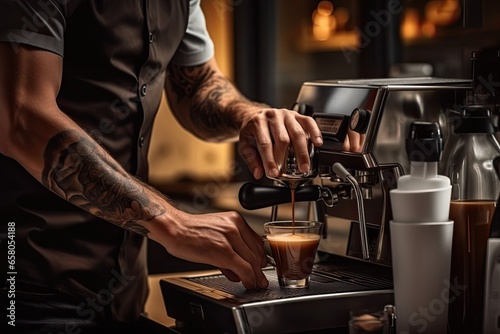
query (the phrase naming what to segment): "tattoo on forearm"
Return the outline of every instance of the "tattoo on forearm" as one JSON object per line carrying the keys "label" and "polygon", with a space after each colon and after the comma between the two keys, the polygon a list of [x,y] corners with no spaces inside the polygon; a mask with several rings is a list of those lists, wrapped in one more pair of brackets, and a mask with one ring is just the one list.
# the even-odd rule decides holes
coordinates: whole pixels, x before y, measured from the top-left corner
{"label": "tattoo on forearm", "polygon": [[148,221],[164,213],[164,208],[150,200],[144,190],[144,186],[125,172],[103,149],[93,142],[75,131],[64,131],[53,137],[49,142],[44,152],[44,169],[42,175],[42,183],[49,189],[70,202],[101,218],[142,235],[146,237],[149,232],[146,228],[139,224],[140,221]]}
{"label": "tattoo on forearm", "polygon": [[191,98],[191,122],[199,128],[202,132],[215,135],[219,134],[223,131],[238,131],[239,127],[234,116],[234,109],[242,105],[250,103],[248,100],[236,91],[234,89],[226,78],[215,73],[209,66],[201,65],[202,66],[187,67],[171,66],[169,76],[173,88],[177,96],[177,102],[187,98]]}

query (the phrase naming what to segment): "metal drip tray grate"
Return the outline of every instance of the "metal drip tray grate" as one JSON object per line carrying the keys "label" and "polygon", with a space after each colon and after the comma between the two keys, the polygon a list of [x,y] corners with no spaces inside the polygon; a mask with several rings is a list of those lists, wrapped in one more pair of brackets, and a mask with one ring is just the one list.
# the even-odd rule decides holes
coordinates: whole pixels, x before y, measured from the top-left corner
{"label": "metal drip tray grate", "polygon": [[324,274],[323,275],[332,279],[336,279],[347,283],[348,282],[360,286],[364,286],[369,289],[392,289],[393,287],[392,275],[388,272],[384,275],[376,276],[373,272],[355,271],[337,267],[333,266],[323,265],[317,265],[315,268],[315,272]]}
{"label": "metal drip tray grate", "polygon": [[212,289],[224,292],[233,296],[233,298],[247,302],[252,302],[274,300],[296,297],[361,291],[366,291],[384,289],[392,289],[392,281],[347,271],[336,271],[329,267],[325,267],[320,270],[315,270],[311,278],[311,283],[309,289],[284,289],[279,287],[276,274],[274,268],[266,268],[265,273],[269,281],[269,287],[265,290],[254,290],[248,291],[239,283],[230,282],[224,275],[215,275],[191,278],[187,278],[190,281],[205,286]]}
{"label": "metal drip tray grate", "polygon": [[[197,333],[279,333],[302,332],[313,333],[318,330],[347,326],[350,310],[377,307],[382,309],[384,305],[393,304],[392,273],[390,268],[365,263],[361,265],[354,262],[319,264],[315,265],[309,289],[288,289],[279,287],[274,268],[266,268],[264,271],[269,281],[269,287],[264,290],[246,290],[241,283],[230,282],[224,275],[214,274],[192,277],[161,279],[160,284],[168,315]],[[299,319],[311,319],[307,323]]]}

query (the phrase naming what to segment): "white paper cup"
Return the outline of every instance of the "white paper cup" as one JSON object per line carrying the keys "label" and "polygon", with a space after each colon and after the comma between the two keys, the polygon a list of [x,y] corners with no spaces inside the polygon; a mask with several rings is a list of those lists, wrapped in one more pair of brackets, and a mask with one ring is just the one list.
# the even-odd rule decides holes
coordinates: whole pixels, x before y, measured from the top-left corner
{"label": "white paper cup", "polygon": [[414,222],[400,222],[390,221],[390,227],[395,306],[396,310],[396,328],[398,334],[419,333],[447,333],[448,307],[449,302],[453,300],[453,295],[455,288],[450,289],[450,274],[453,228],[453,221],[420,223]]}
{"label": "white paper cup", "polygon": [[390,195],[393,217],[393,221],[404,222],[430,222],[449,221],[449,214],[451,195],[451,185],[443,188],[428,190],[414,190],[408,191],[395,189],[390,191]]}

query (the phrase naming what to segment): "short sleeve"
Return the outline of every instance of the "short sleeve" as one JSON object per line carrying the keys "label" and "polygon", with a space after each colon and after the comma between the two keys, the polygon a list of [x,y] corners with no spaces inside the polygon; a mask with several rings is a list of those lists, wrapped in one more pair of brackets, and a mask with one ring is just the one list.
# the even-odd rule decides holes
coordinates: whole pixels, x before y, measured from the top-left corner
{"label": "short sleeve", "polygon": [[0,0],[0,38],[0,42],[8,42],[14,45],[19,44],[25,44],[53,52],[62,56],[64,51],[64,41],[65,19],[63,13],[66,10],[58,5],[59,2],[51,1],[27,0]]}
{"label": "short sleeve", "polygon": [[183,39],[172,59],[172,63],[182,66],[195,66],[207,62],[214,54],[214,46],[212,41],[206,28],[206,24],[204,15],[200,6],[200,0],[190,0],[190,9],[187,29]]}

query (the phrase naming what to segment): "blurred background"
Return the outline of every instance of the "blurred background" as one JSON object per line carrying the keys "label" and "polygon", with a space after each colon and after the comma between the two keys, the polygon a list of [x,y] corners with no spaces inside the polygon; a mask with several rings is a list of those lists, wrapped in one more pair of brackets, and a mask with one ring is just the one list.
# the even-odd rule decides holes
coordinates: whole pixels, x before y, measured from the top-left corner
{"label": "blurred background", "polygon": [[[318,80],[418,76],[428,76],[452,78],[470,78],[470,51],[500,46],[500,1],[494,0],[322,0],[201,0],[209,31],[214,41],[216,57],[222,69],[247,97],[281,108],[291,108],[303,82]],[[245,212],[239,205],[237,194],[242,182],[254,180],[237,153],[235,144],[212,144],[204,143],[183,130],[169,113],[167,103],[164,99],[155,127],[150,153],[150,182],[176,201],[183,210],[194,212],[205,212],[219,210],[236,210],[243,213],[246,219],[262,223],[270,217],[268,211]],[[165,268],[160,265],[155,250],[151,250],[151,272],[186,270],[185,263]]]}
{"label": "blurred background", "polygon": [[[278,107],[291,108],[303,82],[315,80],[367,78],[404,76],[430,76],[456,78],[470,78],[470,53],[474,50],[500,46],[500,2],[495,0],[426,0],[413,1],[385,0],[323,0],[201,0],[209,31],[215,43],[216,57],[222,69],[247,97]],[[237,156],[234,144],[207,144],[195,138],[183,130],[169,113],[167,103],[162,103],[150,153],[151,182],[168,192],[184,191],[178,181],[188,184],[213,182],[220,183],[246,180],[252,177]],[[205,190],[215,195],[216,189]],[[176,185],[172,190],[170,184]]]}

